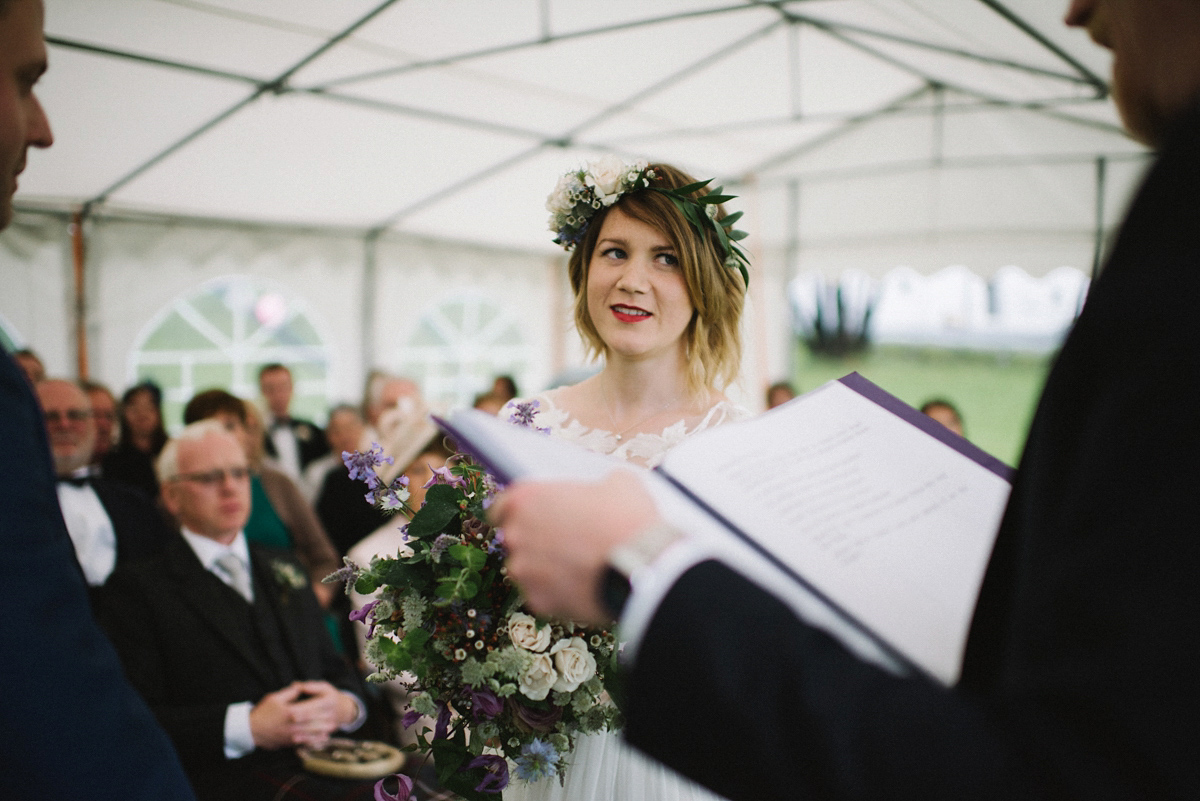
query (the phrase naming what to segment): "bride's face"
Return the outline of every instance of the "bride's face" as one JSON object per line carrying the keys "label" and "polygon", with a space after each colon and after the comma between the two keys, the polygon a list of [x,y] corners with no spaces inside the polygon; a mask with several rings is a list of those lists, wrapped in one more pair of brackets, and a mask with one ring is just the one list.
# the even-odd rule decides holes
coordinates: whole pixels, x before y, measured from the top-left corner
{"label": "bride's face", "polygon": [[607,213],[588,267],[587,290],[588,310],[597,331],[610,352],[641,358],[684,347],[683,336],[694,312],[673,244],[661,231],[626,214],[618,206]]}

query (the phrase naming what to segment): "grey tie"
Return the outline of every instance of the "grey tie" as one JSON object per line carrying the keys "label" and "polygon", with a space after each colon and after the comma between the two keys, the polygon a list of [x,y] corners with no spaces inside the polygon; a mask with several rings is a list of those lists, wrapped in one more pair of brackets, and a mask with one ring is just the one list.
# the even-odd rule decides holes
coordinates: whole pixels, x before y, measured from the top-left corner
{"label": "grey tie", "polygon": [[228,578],[225,582],[245,598],[247,602],[253,603],[253,593],[250,576],[244,564],[238,556],[232,553],[226,553],[217,559],[216,563]]}

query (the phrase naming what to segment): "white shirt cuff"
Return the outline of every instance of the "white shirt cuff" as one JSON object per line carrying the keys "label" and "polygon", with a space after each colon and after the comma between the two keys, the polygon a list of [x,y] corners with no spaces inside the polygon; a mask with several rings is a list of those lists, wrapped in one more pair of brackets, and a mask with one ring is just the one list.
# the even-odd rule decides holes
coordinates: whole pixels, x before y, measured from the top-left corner
{"label": "white shirt cuff", "polygon": [[255,746],[250,724],[250,714],[254,703],[247,701],[231,704],[227,707],[224,724],[224,754],[227,759],[236,759],[244,756],[254,750]]}
{"label": "white shirt cuff", "polygon": [[622,643],[621,661],[629,667],[633,664],[642,639],[660,604],[676,581],[693,566],[712,557],[712,553],[696,542],[683,538],[668,547],[649,564],[637,570],[630,578],[631,591],[619,623],[619,638]]}

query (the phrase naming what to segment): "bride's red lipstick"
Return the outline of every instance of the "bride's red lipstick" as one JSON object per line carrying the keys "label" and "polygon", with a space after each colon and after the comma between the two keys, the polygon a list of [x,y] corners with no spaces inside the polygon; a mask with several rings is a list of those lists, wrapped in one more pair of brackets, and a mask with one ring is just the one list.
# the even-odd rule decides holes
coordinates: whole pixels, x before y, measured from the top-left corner
{"label": "bride's red lipstick", "polygon": [[620,321],[626,323],[638,323],[650,319],[652,315],[644,310],[631,306],[617,305],[610,308],[614,316]]}

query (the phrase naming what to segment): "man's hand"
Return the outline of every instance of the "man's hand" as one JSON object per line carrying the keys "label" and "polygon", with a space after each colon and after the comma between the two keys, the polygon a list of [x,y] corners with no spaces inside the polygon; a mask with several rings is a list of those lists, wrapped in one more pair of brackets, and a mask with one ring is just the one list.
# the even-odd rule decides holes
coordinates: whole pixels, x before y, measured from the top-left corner
{"label": "man's hand", "polygon": [[340,726],[353,722],[358,714],[358,707],[352,697],[324,681],[295,682],[281,690],[265,695],[250,712],[251,731],[257,748],[274,749],[302,745],[319,748],[326,744],[331,734]]}
{"label": "man's hand", "polygon": [[494,525],[503,528],[509,574],[521,586],[530,608],[539,614],[570,619],[581,623],[606,624],[612,621],[600,601],[600,584],[611,550],[659,520],[652,498],[628,469],[618,469],[600,483],[554,482],[516,482],[490,506],[489,516]]}

